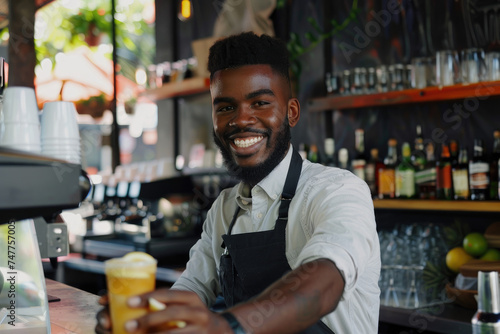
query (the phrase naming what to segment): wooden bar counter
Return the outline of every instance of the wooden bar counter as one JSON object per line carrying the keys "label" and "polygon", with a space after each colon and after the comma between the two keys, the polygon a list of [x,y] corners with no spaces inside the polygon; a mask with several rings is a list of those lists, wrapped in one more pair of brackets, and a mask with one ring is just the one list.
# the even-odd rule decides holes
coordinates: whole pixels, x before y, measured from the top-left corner
{"label": "wooden bar counter", "polygon": [[[46,279],[47,292],[49,296],[60,298],[60,301],[49,302],[49,310],[52,334],[86,334],[95,333],[96,319],[96,313],[102,308],[98,303],[99,296],[81,290],[50,279]],[[430,331],[434,333],[444,333],[448,334],[463,333],[471,333],[471,321],[474,311],[449,303],[440,305],[416,310],[410,310],[381,306],[380,315],[381,323],[391,324],[403,326],[421,331]]]}
{"label": "wooden bar counter", "polygon": [[61,300],[49,302],[49,311],[51,326],[51,334],[95,333],[95,327],[97,323],[96,314],[101,307],[98,303],[99,296],[80,290],[56,281],[50,279],[46,279],[47,294],[51,297],[56,297]]}

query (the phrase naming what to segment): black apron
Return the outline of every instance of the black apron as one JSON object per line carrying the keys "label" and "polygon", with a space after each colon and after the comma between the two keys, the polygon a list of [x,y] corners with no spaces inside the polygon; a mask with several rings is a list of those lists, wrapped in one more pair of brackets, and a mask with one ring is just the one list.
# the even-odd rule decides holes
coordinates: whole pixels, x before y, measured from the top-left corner
{"label": "black apron", "polygon": [[[286,236],[285,232],[287,223],[289,205],[295,193],[302,167],[302,157],[294,150],[283,190],[279,211],[274,230],[246,233],[231,235],[231,231],[238,216],[239,210],[238,206],[230,224],[227,234],[222,236],[223,242],[222,246],[225,250],[220,259],[219,278],[223,296],[227,307],[246,301],[260,293],[286,273],[291,270],[286,257]],[[318,322],[300,333],[308,334],[333,333],[322,321]]]}

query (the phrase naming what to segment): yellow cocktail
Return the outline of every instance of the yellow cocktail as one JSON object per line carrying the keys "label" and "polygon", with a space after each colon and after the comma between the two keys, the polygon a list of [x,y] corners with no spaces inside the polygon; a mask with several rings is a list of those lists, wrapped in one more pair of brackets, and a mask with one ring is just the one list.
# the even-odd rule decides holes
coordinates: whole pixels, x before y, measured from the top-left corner
{"label": "yellow cocktail", "polygon": [[123,257],[109,260],[105,262],[105,268],[111,315],[113,334],[119,334],[126,333],[124,325],[129,320],[137,318],[147,313],[149,309],[143,308],[132,309],[127,306],[127,299],[131,296],[153,291],[155,287],[155,278],[157,261],[147,253],[137,252],[131,252]]}

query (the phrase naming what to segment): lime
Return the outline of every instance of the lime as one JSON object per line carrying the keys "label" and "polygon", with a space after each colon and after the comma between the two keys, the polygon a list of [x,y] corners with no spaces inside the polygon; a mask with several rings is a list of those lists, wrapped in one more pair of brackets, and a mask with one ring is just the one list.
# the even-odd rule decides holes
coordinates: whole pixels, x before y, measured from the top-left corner
{"label": "lime", "polygon": [[461,266],[469,261],[473,259],[473,257],[467,253],[463,247],[455,247],[448,252],[446,256],[446,264],[449,269],[456,273],[458,273]]}
{"label": "lime", "polygon": [[489,248],[486,252],[485,254],[480,257],[481,260],[490,261],[500,261],[500,250],[499,250],[495,248]]}
{"label": "lime", "polygon": [[489,247],[486,239],[483,234],[477,232],[473,232],[466,235],[463,241],[463,247],[468,254],[475,257],[479,257],[486,253]]}

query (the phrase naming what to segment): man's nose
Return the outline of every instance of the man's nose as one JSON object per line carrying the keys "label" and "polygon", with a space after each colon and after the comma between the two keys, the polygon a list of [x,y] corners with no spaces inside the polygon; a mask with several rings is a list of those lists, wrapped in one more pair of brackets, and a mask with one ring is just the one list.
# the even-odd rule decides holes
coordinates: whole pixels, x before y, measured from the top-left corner
{"label": "man's nose", "polygon": [[247,107],[242,107],[237,110],[237,111],[232,118],[229,123],[230,126],[236,126],[242,128],[248,126],[252,124],[255,124],[256,120],[256,118],[254,112],[251,108]]}

